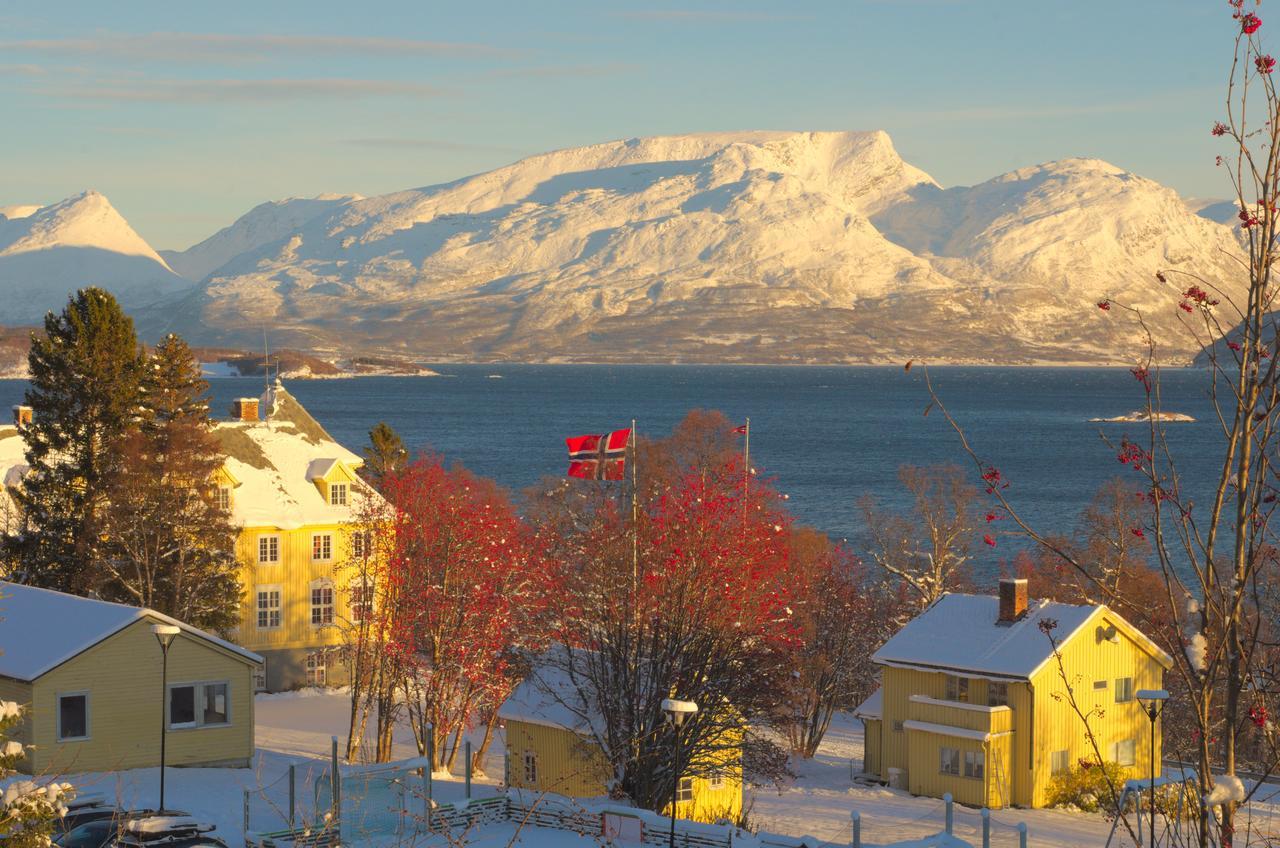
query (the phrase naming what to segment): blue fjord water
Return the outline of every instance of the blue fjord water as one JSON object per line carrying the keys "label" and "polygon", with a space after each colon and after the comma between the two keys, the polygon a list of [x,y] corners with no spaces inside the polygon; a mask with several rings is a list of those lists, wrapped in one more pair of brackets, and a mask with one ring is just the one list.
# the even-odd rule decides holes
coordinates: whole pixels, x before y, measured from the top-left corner
{"label": "blue fjord water", "polygon": [[[901,464],[968,463],[956,435],[938,412],[923,416],[928,399],[919,370],[907,373],[900,367],[441,365],[441,376],[287,381],[288,388],[339,441],[358,451],[367,441],[368,428],[382,419],[395,428],[413,450],[428,448],[517,490],[566,469],[564,436],[626,427],[634,417],[642,434],[662,435],[693,407],[720,409],[737,423],[750,416],[752,464],[776,480],[799,520],[856,543],[862,534],[857,500],[868,493],[893,506],[905,503],[896,475]],[[1119,416],[1143,405],[1142,388],[1126,369],[949,367],[932,369],[933,382],[976,450],[1012,483],[1006,493],[1039,529],[1068,531],[1097,487],[1113,475],[1132,474],[1099,437],[1143,436],[1147,424],[1092,423],[1089,418]],[[1184,484],[1206,502],[1215,464],[1220,461],[1205,371],[1188,369],[1163,372],[1164,409],[1194,415],[1195,423],[1168,424]],[[261,379],[229,378],[210,380],[214,414],[224,416],[233,398],[261,393]],[[978,574],[991,574],[1016,545],[1014,540],[1000,540],[994,551],[979,544]],[[24,381],[0,381],[0,409],[21,401]]]}

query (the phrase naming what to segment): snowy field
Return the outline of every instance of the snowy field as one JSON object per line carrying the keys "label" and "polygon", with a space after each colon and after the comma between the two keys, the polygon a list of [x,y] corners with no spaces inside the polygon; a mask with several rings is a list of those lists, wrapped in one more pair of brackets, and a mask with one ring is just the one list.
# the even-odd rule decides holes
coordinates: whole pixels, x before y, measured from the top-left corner
{"label": "snowy field", "polygon": [[[167,805],[214,823],[221,838],[234,848],[242,845],[244,790],[252,791],[253,829],[265,829],[269,820],[281,821],[287,798],[286,774],[291,763],[299,766],[299,810],[305,815],[311,811],[310,778],[326,767],[332,735],[345,742],[349,703],[345,693],[307,691],[257,697],[257,753],[253,769],[170,769],[166,779]],[[758,788],[749,799],[752,823],[762,830],[793,836],[811,835],[824,842],[847,845],[850,839],[850,813],[860,811],[864,842],[879,843],[921,838],[943,829],[943,802],[884,788],[858,785],[851,780],[851,770],[860,771],[863,745],[861,723],[849,716],[839,716],[815,760],[797,765],[798,779],[781,789]],[[993,813],[993,845],[1016,846],[1018,822],[1027,822],[1031,846],[1097,848],[1105,844],[1110,826],[1101,816],[1053,810],[1006,810]],[[112,775],[92,774],[68,776],[81,792],[99,794],[133,807],[155,806],[158,790],[158,769],[140,769]],[[468,844],[502,846],[592,845],[597,841],[562,832],[531,829],[517,835],[509,824],[475,831]],[[502,737],[497,738],[485,760],[486,775],[474,776],[473,796],[492,795],[503,774]],[[955,835],[980,845],[979,811],[955,807]],[[463,798],[462,779],[435,779],[434,797],[441,802]],[[1280,833],[1280,819],[1271,805],[1255,811],[1254,829]],[[407,727],[399,727],[395,739],[395,757],[406,758],[417,755]],[[1129,844],[1117,838],[1113,845]]]}

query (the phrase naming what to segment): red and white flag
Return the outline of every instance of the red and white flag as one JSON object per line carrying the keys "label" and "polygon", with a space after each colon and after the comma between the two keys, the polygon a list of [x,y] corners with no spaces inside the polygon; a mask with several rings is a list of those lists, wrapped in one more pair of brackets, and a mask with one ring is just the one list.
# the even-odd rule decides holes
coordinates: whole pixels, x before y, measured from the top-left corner
{"label": "red and white flag", "polygon": [[632,431],[628,428],[614,431],[607,434],[591,434],[566,438],[570,461],[568,472],[569,477],[594,480],[622,480],[625,476],[625,458]]}
{"label": "red and white flag", "polygon": [[747,434],[749,426],[748,424],[744,424],[737,427],[733,428],[732,432],[735,434]]}

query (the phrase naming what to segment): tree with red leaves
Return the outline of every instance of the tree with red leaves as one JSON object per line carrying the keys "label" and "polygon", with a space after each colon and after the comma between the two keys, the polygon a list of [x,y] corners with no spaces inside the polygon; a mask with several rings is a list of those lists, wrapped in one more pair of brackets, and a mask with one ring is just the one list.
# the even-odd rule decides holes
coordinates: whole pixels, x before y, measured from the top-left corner
{"label": "tree with red leaves", "polygon": [[382,481],[383,510],[369,526],[375,562],[367,569],[377,592],[373,620],[381,636],[379,648],[391,660],[396,673],[383,683],[397,688],[420,754],[434,753],[433,768],[453,768],[464,732],[480,711],[486,716],[486,729],[491,733],[496,709],[519,679],[511,667],[522,651],[538,649],[536,622],[540,605],[549,597],[545,574],[534,545],[535,539],[515,511],[505,490],[459,466],[446,468],[439,457],[426,456],[388,473]]}
{"label": "tree with red leaves", "polygon": [[[791,609],[790,520],[773,488],[745,472],[732,447],[731,426],[719,415],[720,423],[694,422],[669,441],[642,443],[634,524],[628,485],[601,496],[599,485],[573,483],[532,493],[532,508],[552,550],[562,594],[554,633],[560,645],[545,656],[540,674],[569,684],[544,687],[579,719],[612,768],[611,792],[648,809],[661,810],[672,796],[672,729],[661,708],[662,699],[672,697],[698,702],[700,711],[678,729],[682,775],[708,775],[735,755],[745,732],[747,751],[771,754],[778,749],[747,730],[751,721],[768,717],[776,708],[786,684],[788,650],[798,636]],[[781,764],[786,759],[764,755],[755,761]]]}

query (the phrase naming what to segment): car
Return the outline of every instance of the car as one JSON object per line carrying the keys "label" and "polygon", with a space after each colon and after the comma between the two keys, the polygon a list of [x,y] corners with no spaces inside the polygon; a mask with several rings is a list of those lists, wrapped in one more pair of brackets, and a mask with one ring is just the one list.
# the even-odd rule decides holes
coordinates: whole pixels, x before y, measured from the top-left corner
{"label": "car", "polygon": [[110,804],[100,795],[93,794],[78,796],[68,803],[64,815],[57,820],[54,831],[55,835],[65,833],[84,823],[100,819],[113,817],[120,812],[115,806]]}
{"label": "car", "polygon": [[172,811],[165,811],[127,819],[123,821],[120,834],[113,844],[115,848],[229,848],[221,839],[207,835],[216,829],[214,825],[204,824],[186,814]]}
{"label": "car", "polygon": [[[153,810],[123,810],[111,807],[97,808],[87,808],[77,813],[82,817],[75,825],[55,835],[52,842],[60,848],[109,848],[134,833],[133,824],[158,819],[169,819],[186,820],[190,818],[185,812],[167,811],[162,818]],[[167,846],[175,843],[162,843]]]}

